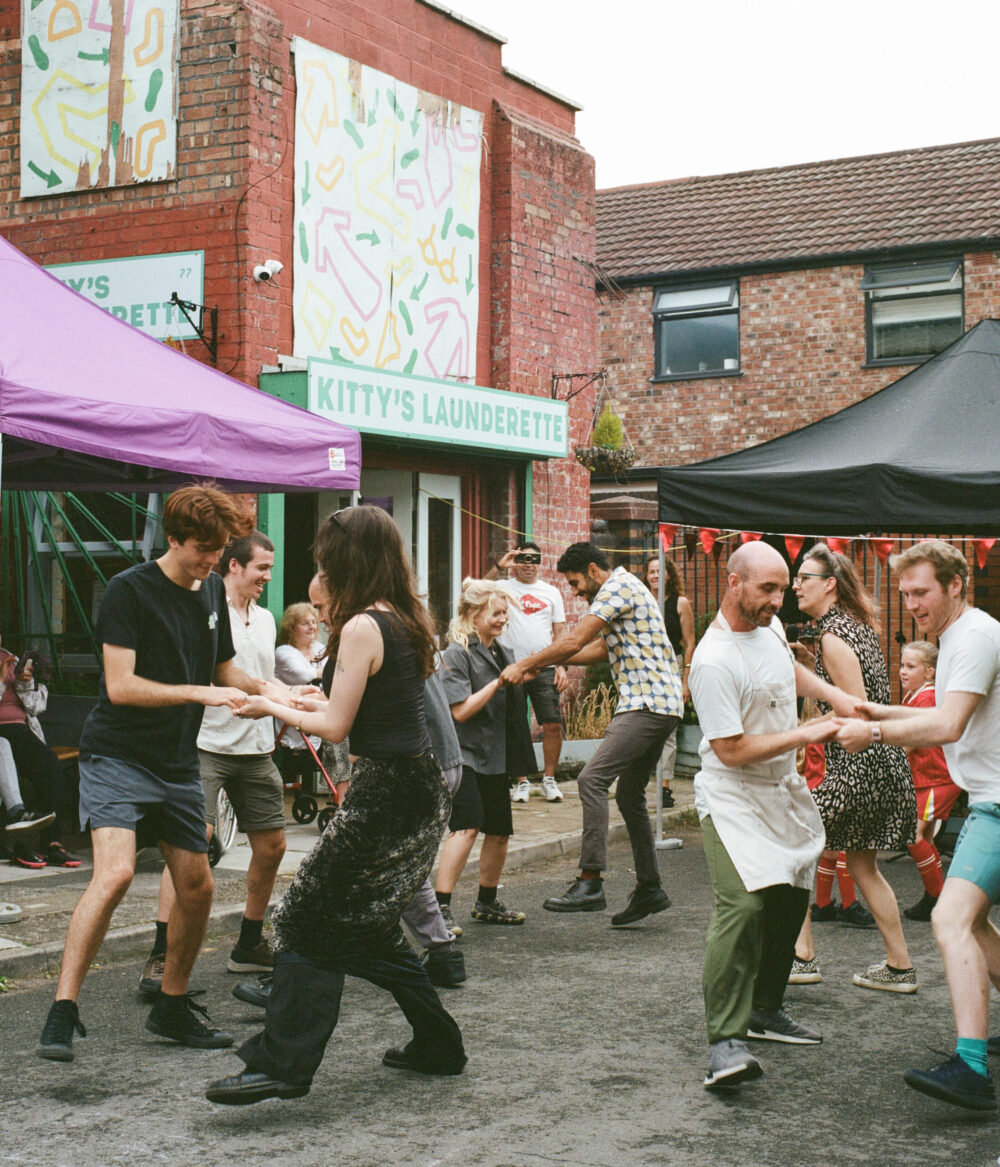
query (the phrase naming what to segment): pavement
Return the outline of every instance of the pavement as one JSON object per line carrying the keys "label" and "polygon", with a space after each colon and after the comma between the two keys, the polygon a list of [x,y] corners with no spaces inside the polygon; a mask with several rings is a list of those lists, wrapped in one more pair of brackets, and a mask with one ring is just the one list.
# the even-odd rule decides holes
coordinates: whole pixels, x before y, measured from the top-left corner
{"label": "pavement", "polygon": [[[71,848],[82,861],[81,868],[30,871],[0,862],[0,902],[17,904],[23,909],[20,919],[0,925],[0,977],[15,980],[58,974],[69,919],[90,878],[92,864],[89,846]],[[512,872],[526,865],[565,856],[567,883],[575,875],[581,825],[581,805],[574,781],[559,784],[564,796],[562,803],[547,803],[534,783],[529,804],[514,803],[514,830],[505,871]],[[154,937],[160,876],[163,865],[157,849],[140,851],[133,885],[118,908],[97,959],[103,964],[147,953]],[[251,854],[246,835],[237,834],[235,842],[214,869],[216,891],[205,943],[238,931],[245,900],[245,876]],[[290,796],[286,803],[286,850],[272,899],[275,904],[318,837],[316,822],[304,825],[292,821]],[[685,822],[694,822],[692,778],[677,776],[673,782],[676,807],[662,813],[662,830],[657,829],[656,782],[650,782],[648,802],[657,834],[668,836]],[[610,842],[628,837],[613,799],[610,804]],[[461,883],[469,885],[477,872],[480,843],[476,844]]]}

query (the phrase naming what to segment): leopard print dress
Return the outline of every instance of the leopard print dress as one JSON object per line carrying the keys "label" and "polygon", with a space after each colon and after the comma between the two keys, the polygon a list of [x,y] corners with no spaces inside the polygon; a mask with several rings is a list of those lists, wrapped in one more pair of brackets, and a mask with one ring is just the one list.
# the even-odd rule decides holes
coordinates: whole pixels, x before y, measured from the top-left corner
{"label": "leopard print dress", "polygon": [[[825,743],[826,777],[813,793],[824,824],[828,849],[839,851],[898,850],[916,839],[916,804],[910,768],[903,748],[876,743],[857,754],[848,753],[834,741]],[[858,659],[868,700],[890,705],[891,695],[886,669],[876,633],[835,605],[818,621],[821,633],[828,633],[847,643]],[[816,674],[833,683],[824,666],[820,639],[815,668]],[[826,703],[818,703],[824,713],[830,710]]]}

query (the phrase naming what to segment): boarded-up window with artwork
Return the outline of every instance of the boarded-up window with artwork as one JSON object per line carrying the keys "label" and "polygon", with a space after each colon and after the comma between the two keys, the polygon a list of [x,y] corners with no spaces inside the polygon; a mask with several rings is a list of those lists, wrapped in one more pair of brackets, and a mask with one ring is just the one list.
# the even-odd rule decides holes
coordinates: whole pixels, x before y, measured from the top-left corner
{"label": "boarded-up window with artwork", "polygon": [[294,42],[296,78],[294,327],[295,354],[432,377],[474,381],[478,311],[480,167],[483,114],[419,90],[386,74],[299,39]]}
{"label": "boarded-up window with artwork", "polygon": [[172,178],[176,167],[179,0],[22,0],[21,198],[124,185]]}

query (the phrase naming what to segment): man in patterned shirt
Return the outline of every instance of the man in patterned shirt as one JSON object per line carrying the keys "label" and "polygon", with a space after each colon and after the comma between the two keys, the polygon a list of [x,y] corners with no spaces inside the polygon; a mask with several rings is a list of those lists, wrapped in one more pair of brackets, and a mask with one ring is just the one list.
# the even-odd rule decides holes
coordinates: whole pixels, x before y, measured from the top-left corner
{"label": "man in patterned shirt", "polygon": [[557,912],[596,911],[606,907],[602,873],[606,863],[609,787],[618,778],[616,802],[625,822],[633,852],[637,883],[626,908],[612,917],[612,926],[623,926],[670,907],[670,901],[661,885],[645,791],[665,742],[678,723],[683,711],[679,670],[658,605],[644,585],[623,567],[612,568],[604,552],[589,542],[571,544],[556,564],[574,594],[591,601],[587,614],[548,647],[507,667],[501,675],[501,684],[519,684],[546,666],[564,663],[588,665],[608,658],[618,693],[618,706],[600,746],[577,780],[584,813],[580,873],[564,895],[547,899],[543,908]]}

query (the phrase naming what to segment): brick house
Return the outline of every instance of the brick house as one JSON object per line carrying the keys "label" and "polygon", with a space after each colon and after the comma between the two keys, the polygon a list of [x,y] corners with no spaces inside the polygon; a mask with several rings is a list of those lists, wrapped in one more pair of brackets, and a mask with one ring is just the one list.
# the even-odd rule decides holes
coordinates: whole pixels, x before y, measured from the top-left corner
{"label": "brick house", "polygon": [[[740,173],[691,178],[598,191],[599,343],[609,385],[637,454],[636,467],[617,482],[595,480],[591,491],[594,516],[621,514],[623,492],[634,496],[632,517],[654,518],[655,484],[643,468],[691,463],[758,444],[816,421],[883,388],[944,347],[981,319],[1000,316],[1000,138]],[[691,534],[681,554],[695,572],[706,613],[717,600],[715,573]],[[646,527],[646,547],[653,546],[652,527]]]}
{"label": "brick house", "polygon": [[[119,2],[36,7],[0,0],[0,230],[16,246],[82,291],[113,288],[128,259],[139,286],[103,305],[142,327],[246,382],[363,430],[362,495],[388,506],[404,531],[437,614],[444,619],[463,573],[479,574],[516,529],[557,546],[586,536],[590,479],[568,454],[570,440],[590,419],[592,387],[566,404],[564,373],[598,365],[592,270],[595,246],[593,161],[574,136],[575,104],[503,66],[502,39],[432,0],[390,0],[377,11],[353,2],[319,5],[298,0],[167,0],[148,10]],[[336,494],[260,496],[259,521],[279,544],[278,571],[267,602],[274,609],[304,597],[317,518],[353,499]],[[167,302],[172,290],[145,261],[181,256],[196,282],[187,302],[206,307],[203,344]]]}

